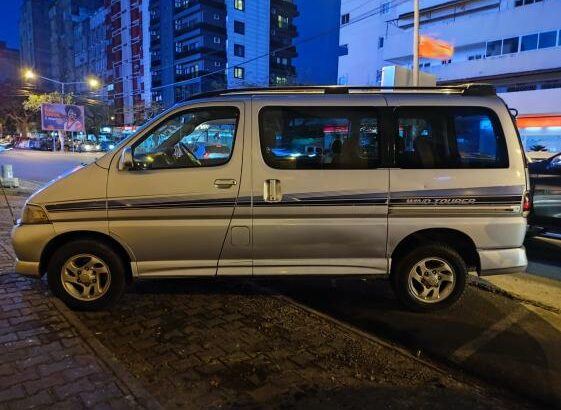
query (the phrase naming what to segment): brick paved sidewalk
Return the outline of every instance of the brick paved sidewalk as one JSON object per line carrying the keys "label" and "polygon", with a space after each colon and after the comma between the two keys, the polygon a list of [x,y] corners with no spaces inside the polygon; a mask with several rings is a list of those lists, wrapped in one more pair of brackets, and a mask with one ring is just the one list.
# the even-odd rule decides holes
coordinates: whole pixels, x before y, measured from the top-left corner
{"label": "brick paved sidewalk", "polygon": [[514,409],[531,407],[496,390],[459,382],[452,372],[442,372],[388,347],[360,336],[324,318],[311,314],[284,300],[259,291],[242,281],[184,280],[136,283],[127,293],[117,308],[110,312],[72,314],[51,298],[45,282],[18,277],[12,273],[13,261],[7,233],[8,225],[0,205],[0,391],[0,408],[25,408],[34,405],[56,408],[77,408],[90,407],[109,408],[156,407],[160,404],[165,408],[304,408],[308,409],[373,408],[399,408]]}
{"label": "brick paved sidewalk", "polygon": [[[154,400],[133,381],[117,376],[114,370],[119,368],[106,363],[111,357],[101,359],[91,346],[91,341],[86,341],[68,317],[72,318],[72,313],[50,295],[44,282],[23,278],[13,273],[14,255],[9,240],[9,232],[11,225],[9,214],[0,198],[0,275],[0,409],[17,409],[41,407],[77,409],[84,408],[143,408],[154,407]],[[9,197],[10,202],[19,209],[24,200],[20,197]]]}

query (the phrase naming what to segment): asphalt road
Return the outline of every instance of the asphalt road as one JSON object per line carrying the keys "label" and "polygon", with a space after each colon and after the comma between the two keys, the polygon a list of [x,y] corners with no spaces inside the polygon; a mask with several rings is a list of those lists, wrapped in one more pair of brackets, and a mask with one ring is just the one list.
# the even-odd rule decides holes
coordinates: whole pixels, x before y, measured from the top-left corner
{"label": "asphalt road", "polygon": [[40,183],[45,183],[68,171],[84,163],[89,163],[104,154],[102,153],[87,153],[55,152],[26,150],[9,150],[0,152],[0,165],[9,164],[13,166],[14,177]]}
{"label": "asphalt road", "polygon": [[538,401],[549,408],[561,408],[561,315],[470,286],[459,304],[449,310],[430,314],[411,313],[399,306],[386,280],[299,280],[265,281],[265,285],[294,300],[362,331],[404,347],[414,354],[458,367],[476,377]]}

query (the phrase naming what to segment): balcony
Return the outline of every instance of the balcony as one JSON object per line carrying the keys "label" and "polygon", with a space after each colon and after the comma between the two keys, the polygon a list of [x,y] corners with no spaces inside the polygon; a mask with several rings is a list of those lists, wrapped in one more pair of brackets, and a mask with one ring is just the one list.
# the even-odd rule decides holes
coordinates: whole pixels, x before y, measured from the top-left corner
{"label": "balcony", "polygon": [[286,15],[292,17],[296,17],[300,15],[300,14],[296,5],[293,1],[283,0],[271,0],[271,7],[276,9],[281,14]]}
{"label": "balcony", "polygon": [[191,73],[181,74],[175,74],[175,81],[186,81],[194,79],[198,77],[205,76],[203,75],[208,74],[208,71],[200,70],[199,71]]}
{"label": "balcony", "polygon": [[190,50],[186,50],[179,52],[175,52],[175,59],[179,59],[191,56],[197,54],[208,55],[210,54],[214,56],[219,57],[226,58],[226,51],[223,49],[215,49],[207,47],[199,47]]}
{"label": "balcony", "polygon": [[215,0],[191,0],[182,5],[178,7],[174,7],[174,13],[176,14],[180,13],[185,10],[189,9],[198,5],[204,5],[215,8],[221,10],[226,10],[226,6],[224,2],[222,2]]}
{"label": "balcony", "polygon": [[287,65],[279,64],[274,61],[270,61],[270,71],[275,74],[287,76],[295,76],[296,74],[296,70],[294,66],[292,65]]}
{"label": "balcony", "polygon": [[174,35],[177,36],[197,30],[206,31],[226,35],[226,26],[220,26],[202,22],[200,22],[189,26],[185,26],[174,30]]}

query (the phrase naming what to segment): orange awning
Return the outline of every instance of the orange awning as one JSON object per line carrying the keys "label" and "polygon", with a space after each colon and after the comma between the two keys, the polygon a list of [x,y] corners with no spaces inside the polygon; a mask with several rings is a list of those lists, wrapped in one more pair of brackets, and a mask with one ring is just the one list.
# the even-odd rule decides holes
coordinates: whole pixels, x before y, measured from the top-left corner
{"label": "orange awning", "polygon": [[421,35],[420,37],[419,52],[419,56],[424,58],[439,59],[449,59],[453,56],[454,52],[454,46],[450,43],[427,36]]}
{"label": "orange awning", "polygon": [[539,127],[561,127],[561,115],[557,116],[549,116],[517,117],[516,121],[518,128]]}

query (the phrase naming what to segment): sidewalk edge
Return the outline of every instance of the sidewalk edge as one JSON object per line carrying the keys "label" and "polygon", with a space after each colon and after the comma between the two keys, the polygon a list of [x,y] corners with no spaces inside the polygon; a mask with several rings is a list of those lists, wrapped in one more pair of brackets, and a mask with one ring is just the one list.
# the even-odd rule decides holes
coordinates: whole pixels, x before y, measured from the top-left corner
{"label": "sidewalk edge", "polygon": [[537,307],[554,313],[561,314],[561,309],[549,305],[533,299],[528,299],[521,295],[514,293],[510,292],[495,285],[489,282],[482,278],[478,277],[470,277],[469,282],[470,285],[491,293],[497,294],[519,302]]}
{"label": "sidewalk edge", "polygon": [[66,320],[74,327],[78,334],[82,339],[90,348],[99,360],[103,362],[140,402],[140,404],[150,409],[163,409],[162,405],[145,389],[142,385],[98,339],[78,318],[63,302],[56,298],[52,297],[51,300],[55,307]]}

